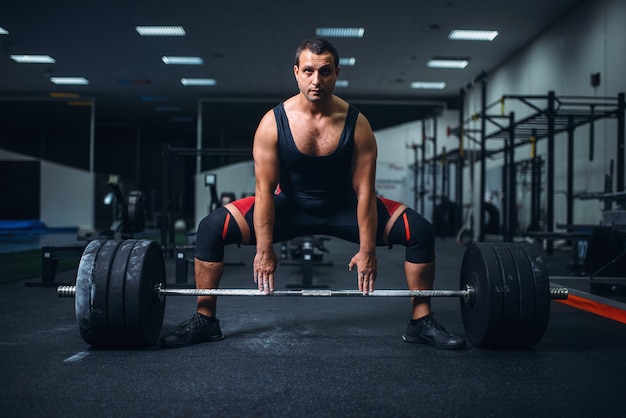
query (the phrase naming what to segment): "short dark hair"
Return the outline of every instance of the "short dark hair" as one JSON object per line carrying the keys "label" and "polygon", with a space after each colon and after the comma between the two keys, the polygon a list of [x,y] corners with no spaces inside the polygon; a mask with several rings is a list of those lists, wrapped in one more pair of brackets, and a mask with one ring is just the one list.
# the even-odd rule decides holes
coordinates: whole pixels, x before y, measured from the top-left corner
{"label": "short dark hair", "polygon": [[335,68],[339,67],[339,56],[337,51],[335,47],[327,40],[320,38],[310,38],[302,42],[296,51],[295,58],[295,65],[299,67],[299,61],[301,53],[306,50],[310,51],[315,54],[319,55],[323,53],[328,52],[333,56],[335,63]]}

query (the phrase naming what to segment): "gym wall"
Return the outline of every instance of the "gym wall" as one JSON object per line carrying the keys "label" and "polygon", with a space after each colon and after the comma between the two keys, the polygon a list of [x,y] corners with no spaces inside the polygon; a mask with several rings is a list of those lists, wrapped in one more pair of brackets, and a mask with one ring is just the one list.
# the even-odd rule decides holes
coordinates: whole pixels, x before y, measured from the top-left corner
{"label": "gym wall", "polygon": [[[83,230],[93,230],[93,205],[94,185],[93,176],[86,171],[30,157],[0,149],[0,165],[7,166],[19,163],[29,163],[40,166],[37,178],[24,184],[23,178],[19,178],[21,188],[27,187],[37,191],[37,196],[31,194],[28,199],[33,205],[21,217],[14,219],[39,219],[49,227],[77,227]],[[7,201],[18,195],[8,194]],[[38,216],[34,217],[35,211],[39,212]]]}
{"label": "gym wall", "polygon": [[[626,27],[623,20],[626,15],[626,3],[622,0],[602,0],[593,2],[583,2],[551,27],[542,35],[511,58],[499,68],[488,75],[487,84],[487,103],[497,102],[503,95],[546,95],[552,90],[558,96],[580,96],[617,97],[618,92],[626,92],[626,55],[616,52],[623,50],[623,41],[626,37]],[[575,129],[575,176],[574,181],[575,192],[602,192],[604,185],[604,176],[609,173],[610,162],[616,158],[616,120],[604,119],[594,123],[594,155],[591,161],[589,150],[589,124]],[[555,188],[554,209],[555,223],[566,222],[566,201],[564,191],[566,187],[566,164],[561,163],[566,151],[566,134],[561,134],[555,137]],[[598,224],[601,217],[602,203],[596,200],[576,200],[574,207],[574,224]],[[478,83],[466,92],[465,115],[481,112],[481,89]],[[535,111],[527,106],[506,101],[504,113],[515,112],[516,121]],[[504,157],[500,154],[488,160],[487,170],[502,167]],[[516,162],[530,157],[530,146],[516,148]],[[540,140],[537,144],[537,154],[546,157],[546,140]],[[600,85],[595,88],[590,85],[591,74],[600,72]],[[489,148],[502,148],[502,142],[497,140],[488,144]],[[480,129],[480,120],[476,120],[468,129]],[[463,193],[468,196],[470,186],[466,180]],[[478,205],[480,197],[476,193],[474,203]],[[466,168],[465,178],[469,178],[469,169]],[[625,173],[613,173],[620,176]]]}

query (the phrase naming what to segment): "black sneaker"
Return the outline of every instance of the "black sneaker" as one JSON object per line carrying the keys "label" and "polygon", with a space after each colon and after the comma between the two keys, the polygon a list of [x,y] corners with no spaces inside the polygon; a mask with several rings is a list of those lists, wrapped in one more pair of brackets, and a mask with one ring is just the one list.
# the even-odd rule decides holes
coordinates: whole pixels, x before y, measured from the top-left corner
{"label": "black sneaker", "polygon": [[219,325],[219,320],[215,319],[212,321],[207,317],[196,312],[191,319],[180,324],[176,331],[163,337],[161,340],[162,345],[176,348],[194,345],[199,343],[222,340],[224,338]]}
{"label": "black sneaker", "polygon": [[432,313],[427,316],[413,321],[408,321],[407,329],[402,337],[404,341],[411,343],[417,343],[428,344],[438,348],[447,349],[458,349],[464,347],[466,343],[463,338],[449,334],[442,325],[435,321]]}

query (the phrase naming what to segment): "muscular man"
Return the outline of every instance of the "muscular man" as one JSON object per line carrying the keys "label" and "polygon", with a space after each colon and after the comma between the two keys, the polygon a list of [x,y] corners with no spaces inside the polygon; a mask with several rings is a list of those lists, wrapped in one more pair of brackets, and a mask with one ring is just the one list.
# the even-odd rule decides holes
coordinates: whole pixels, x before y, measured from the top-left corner
{"label": "muscular man", "polygon": [[[356,268],[358,289],[366,294],[373,291],[377,273],[376,246],[406,245],[405,271],[408,289],[432,289],[435,270],[434,236],[431,224],[413,210],[401,203],[376,197],[374,187],[377,150],[375,137],[367,119],[353,107],[333,93],[339,73],[339,56],[332,44],[322,38],[303,41],[296,52],[294,72],[300,92],[267,112],[261,121],[254,136],[253,153],[256,181],[255,196],[237,200],[218,209],[202,220],[198,228],[195,259],[195,279],[197,288],[218,288],[223,269],[224,246],[231,243],[257,245],[252,275],[261,292],[273,292],[277,258],[272,244],[303,235],[319,234],[335,236],[359,244],[359,250],[349,262],[350,271]],[[179,347],[223,339],[216,313],[216,297],[200,296],[198,300],[197,310],[192,319],[181,324],[177,330],[161,339],[164,346]],[[454,349],[463,347],[466,341],[450,334],[433,319],[428,298],[412,298],[412,317],[403,336],[404,341],[429,344],[441,348]]]}

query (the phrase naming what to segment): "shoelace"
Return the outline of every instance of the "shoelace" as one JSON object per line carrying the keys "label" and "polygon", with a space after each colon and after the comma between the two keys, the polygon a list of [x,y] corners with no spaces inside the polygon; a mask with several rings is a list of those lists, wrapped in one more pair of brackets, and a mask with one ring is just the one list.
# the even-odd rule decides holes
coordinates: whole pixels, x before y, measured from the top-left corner
{"label": "shoelace", "polygon": [[447,331],[444,326],[437,322],[431,314],[431,317],[427,320],[430,325],[436,329],[440,331],[447,332]]}
{"label": "shoelace", "polygon": [[179,328],[183,328],[186,330],[190,330],[190,329],[202,327],[203,323],[202,319],[200,315],[196,313],[197,314],[194,314],[192,318],[183,322],[179,325]]}

